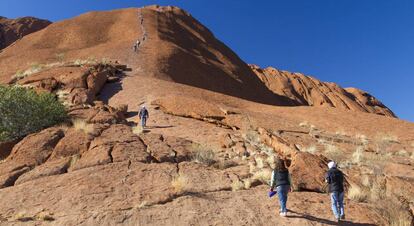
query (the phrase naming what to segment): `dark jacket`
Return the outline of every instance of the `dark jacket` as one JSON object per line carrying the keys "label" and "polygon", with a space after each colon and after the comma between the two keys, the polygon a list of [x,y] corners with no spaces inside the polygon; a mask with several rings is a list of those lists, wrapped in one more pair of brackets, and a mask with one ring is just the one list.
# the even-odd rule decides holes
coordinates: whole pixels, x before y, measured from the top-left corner
{"label": "dark jacket", "polygon": [[283,185],[289,185],[291,184],[290,180],[290,176],[288,170],[280,171],[273,170],[272,173],[271,183],[270,184],[272,189],[274,189],[276,187]]}
{"label": "dark jacket", "polygon": [[329,185],[329,191],[330,193],[335,192],[342,192],[344,191],[344,187],[343,183],[344,179],[343,173],[338,169],[334,167],[334,168],[329,169],[329,170],[326,174],[325,179],[326,181]]}
{"label": "dark jacket", "polygon": [[148,118],[149,116],[148,110],[146,108],[142,108],[139,113],[139,118],[144,118],[142,117]]}

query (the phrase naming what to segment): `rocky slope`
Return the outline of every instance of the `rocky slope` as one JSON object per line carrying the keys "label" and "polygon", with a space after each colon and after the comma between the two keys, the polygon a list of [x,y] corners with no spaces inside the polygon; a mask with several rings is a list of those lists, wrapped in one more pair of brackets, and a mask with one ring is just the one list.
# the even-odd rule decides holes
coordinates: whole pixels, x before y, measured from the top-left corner
{"label": "rocky slope", "polygon": [[32,17],[26,17],[14,19],[8,19],[4,17],[0,17],[0,50],[5,48],[17,40],[22,38],[22,37],[32,33],[40,30],[48,26],[52,22]]}
{"label": "rocky slope", "polygon": [[[370,95],[361,91],[347,91],[334,84],[323,83],[304,76],[285,73],[270,69],[264,70],[247,65],[230,49],[221,42],[204,26],[185,11],[175,7],[165,7],[152,6],[139,9],[130,9],[107,12],[92,12],[67,20],[55,23],[43,30],[27,37],[12,47],[0,54],[0,82],[6,83],[11,81],[13,76],[20,70],[30,69],[27,65],[49,64],[63,59],[72,61],[90,59],[118,61],[131,67],[134,71],[134,76],[147,77],[171,81],[217,92],[261,103],[283,106],[329,106],[390,116],[395,116],[387,107]],[[131,49],[137,40],[141,41],[137,53]],[[91,34],[90,30],[98,31]]]}
{"label": "rocky slope", "polygon": [[[365,199],[346,198],[346,225],[388,225],[391,218],[412,221],[414,206],[414,157],[410,157],[414,147],[414,124],[394,118],[365,113],[365,110],[350,111],[343,108],[323,108],[312,106],[296,106],[286,107],[262,104],[283,95],[264,93],[258,94],[239,94],[235,91],[260,85],[266,87],[248,66],[216,43],[210,44],[212,37],[200,36],[205,28],[190,19],[188,14],[178,8],[153,6],[144,8],[89,13],[73,19],[56,23],[39,32],[27,36],[0,54],[0,80],[54,94],[66,103],[72,121],[30,135],[21,140],[0,145],[0,198],[0,225],[270,225],[336,225],[330,211],[330,200],[322,179],[329,158],[339,162],[347,176],[348,190],[356,185],[362,190],[372,191]],[[289,217],[283,218],[277,214],[277,199],[267,197],[269,174],[276,157],[286,159],[292,174],[294,192],[289,195]],[[143,130],[137,127],[137,110],[141,104],[146,104],[150,112],[148,127]],[[279,104],[308,103],[293,95],[283,94],[284,98]],[[226,78],[203,78],[207,65]],[[137,39],[142,41],[137,53],[131,49]],[[193,63],[188,69],[182,69],[186,64],[180,61],[181,57]],[[27,69],[27,63],[36,61],[40,65]],[[245,83],[251,81],[244,76],[252,76],[254,86]],[[97,33],[86,33],[94,27]],[[56,60],[56,53],[65,55]],[[23,72],[13,77],[18,69]],[[225,90],[229,85],[233,93]],[[391,203],[390,196],[398,200]],[[192,44],[186,47],[182,42]]]}
{"label": "rocky slope", "polygon": [[343,88],[334,83],[326,82],[322,82],[315,78],[298,73],[292,73],[287,71],[283,71],[270,67],[262,69],[255,65],[249,65],[256,74],[270,90],[279,95],[288,97],[301,105],[308,106],[325,106],[364,112],[377,114],[392,117],[396,117],[394,113],[377,99],[371,95],[361,90],[354,88]]}

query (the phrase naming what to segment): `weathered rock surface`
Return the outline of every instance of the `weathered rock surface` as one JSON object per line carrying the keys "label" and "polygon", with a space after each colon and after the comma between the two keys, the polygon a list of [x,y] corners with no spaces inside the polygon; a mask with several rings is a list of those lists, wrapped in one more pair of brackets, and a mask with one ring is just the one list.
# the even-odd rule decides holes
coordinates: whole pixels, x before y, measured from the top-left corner
{"label": "weathered rock surface", "polygon": [[318,156],[308,153],[298,152],[293,155],[291,165],[289,168],[289,170],[293,179],[293,186],[295,190],[304,191],[326,192],[326,184],[324,181],[325,174],[327,171],[327,161]]}
{"label": "weathered rock surface", "polygon": [[32,17],[25,17],[14,19],[8,19],[0,16],[0,50],[8,46],[17,40],[22,38],[27,35],[40,30],[48,26],[51,22],[47,20],[44,20]]}
{"label": "weathered rock surface", "polygon": [[295,101],[298,105],[311,106],[325,106],[352,110],[378,114],[392,117],[396,117],[394,113],[377,99],[371,95],[361,90],[353,88],[342,88],[334,83],[326,82],[322,82],[315,78],[298,73],[292,73],[287,71],[283,71],[270,67],[262,69],[254,65],[250,65],[252,69],[268,88],[278,95],[285,96]]}

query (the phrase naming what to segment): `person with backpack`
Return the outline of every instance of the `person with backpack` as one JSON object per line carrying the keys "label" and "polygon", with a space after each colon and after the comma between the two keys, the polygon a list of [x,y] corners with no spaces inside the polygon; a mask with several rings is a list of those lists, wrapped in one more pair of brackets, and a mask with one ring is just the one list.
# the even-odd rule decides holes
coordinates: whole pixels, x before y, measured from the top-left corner
{"label": "person with backpack", "polygon": [[270,192],[273,192],[275,188],[277,193],[280,205],[280,213],[279,211],[280,216],[285,217],[287,216],[287,206],[288,192],[291,191],[291,181],[289,172],[287,168],[286,169],[285,161],[281,159],[277,159],[275,163],[275,167],[272,172],[270,187],[271,186]]}
{"label": "person with backpack", "polygon": [[146,126],[146,122],[149,117],[149,113],[145,106],[142,106],[139,112],[139,116],[142,128],[145,128]]}
{"label": "person with backpack", "polygon": [[332,210],[335,217],[338,222],[345,219],[344,208],[344,178],[343,174],[337,167],[335,162],[333,161],[332,161],[328,163],[328,167],[329,169],[325,177],[325,182],[328,183],[329,187],[329,191],[331,200]]}

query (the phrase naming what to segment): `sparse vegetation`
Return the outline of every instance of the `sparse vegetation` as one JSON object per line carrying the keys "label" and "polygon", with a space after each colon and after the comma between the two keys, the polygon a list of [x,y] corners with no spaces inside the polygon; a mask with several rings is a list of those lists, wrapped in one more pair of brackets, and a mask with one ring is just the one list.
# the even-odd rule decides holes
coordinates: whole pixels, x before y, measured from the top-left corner
{"label": "sparse vegetation", "polygon": [[352,163],[359,165],[361,164],[364,158],[364,148],[361,146],[359,146],[352,155]]}
{"label": "sparse vegetation", "polygon": [[183,175],[179,175],[173,179],[171,183],[171,184],[174,189],[174,191],[181,194],[181,193],[185,193],[187,191],[188,181],[187,177]]}
{"label": "sparse vegetation", "polygon": [[59,102],[54,95],[47,93],[39,93],[39,94],[32,90],[20,87],[6,86],[0,86],[0,141],[8,141],[21,138],[31,133],[33,133],[62,122],[67,119],[67,116],[65,108],[62,103]]}
{"label": "sparse vegetation", "polygon": [[385,134],[381,135],[377,135],[375,144],[376,148],[376,152],[380,154],[384,154],[388,153],[389,149],[390,146],[394,143],[399,143],[398,139],[399,138],[393,135],[387,134],[383,135]]}
{"label": "sparse vegetation", "polygon": [[360,144],[355,144],[358,145],[367,146],[369,143],[369,139],[367,138],[368,137],[362,134],[358,134],[355,136],[356,140],[360,142]]}
{"label": "sparse vegetation", "polygon": [[363,188],[360,187],[360,186],[353,184],[352,183],[348,191],[348,198],[351,200],[358,202],[366,202],[368,198],[368,191]]}
{"label": "sparse vegetation", "polygon": [[239,165],[237,163],[237,162],[229,160],[220,160],[216,161],[213,165],[216,169],[224,170],[225,169]]}
{"label": "sparse vegetation", "polygon": [[256,144],[260,143],[260,138],[258,132],[254,130],[248,130],[244,136],[243,136],[245,140],[249,142],[249,143]]}
{"label": "sparse vegetation", "polygon": [[142,126],[133,126],[132,128],[132,132],[137,135],[142,134],[143,133],[143,129]]}
{"label": "sparse vegetation", "polygon": [[252,178],[253,181],[259,181],[264,184],[268,184],[271,178],[271,173],[272,173],[270,169],[262,169],[262,170],[255,172]]}
{"label": "sparse vegetation", "polygon": [[315,145],[311,145],[313,146],[305,147],[301,150],[304,152],[307,152],[313,154],[315,154],[317,151],[317,149]]}
{"label": "sparse vegetation", "polygon": [[143,201],[137,206],[135,207],[138,209],[143,209],[147,207],[148,207],[148,202],[147,201]]}
{"label": "sparse vegetation", "polygon": [[29,216],[24,212],[20,212],[18,213],[14,216],[14,220],[17,221],[24,222],[33,221],[34,219],[34,217],[33,216]]}
{"label": "sparse vegetation", "polygon": [[86,59],[76,59],[73,63],[73,65],[78,66],[89,65],[100,64],[98,63],[105,64],[110,64],[111,62],[110,60],[106,58],[101,58],[103,59],[99,60],[94,57],[89,57]]}
{"label": "sparse vegetation", "polygon": [[251,188],[252,182],[249,177],[248,179],[244,180],[244,189],[246,189],[246,190]]}
{"label": "sparse vegetation", "polygon": [[87,121],[83,119],[74,119],[72,122],[73,126],[76,130],[81,131],[87,134],[91,134],[94,130],[94,125],[92,124],[87,123]]}
{"label": "sparse vegetation", "polygon": [[334,161],[338,163],[341,163],[345,161],[346,157],[342,151],[336,146],[331,144],[327,144],[326,146],[325,144],[325,156],[329,158],[329,159]]}
{"label": "sparse vegetation", "polygon": [[80,158],[80,156],[81,155],[77,154],[72,156],[71,155],[69,164],[68,168],[72,168],[77,162]]}
{"label": "sparse vegetation", "polygon": [[65,58],[65,53],[58,53],[57,55],[56,53],[56,58],[58,61],[59,62],[63,62]]}
{"label": "sparse vegetation", "polygon": [[396,199],[395,198],[387,197],[377,202],[377,210],[381,216],[383,216],[387,222],[388,225],[393,226],[411,226],[413,221],[413,217],[412,216],[408,210],[409,207],[405,207],[403,203]]}
{"label": "sparse vegetation", "polygon": [[239,180],[234,180],[231,185],[232,191],[237,191],[242,190],[245,186],[243,182]]}
{"label": "sparse vegetation", "polygon": [[17,79],[21,79],[23,78],[39,72],[43,70],[45,67],[45,65],[36,63],[32,63],[32,64],[29,69],[28,69],[24,71],[20,71],[22,70],[17,71],[13,78]]}
{"label": "sparse vegetation", "polygon": [[191,156],[192,161],[210,166],[217,162],[215,155],[215,154],[212,149],[203,145],[195,145],[194,144],[193,149],[192,158]]}
{"label": "sparse vegetation", "polygon": [[402,157],[410,157],[410,154],[404,149],[401,150],[396,152],[395,155]]}
{"label": "sparse vegetation", "polygon": [[41,212],[36,215],[36,219],[40,221],[53,221],[56,219],[53,216],[53,214],[49,212]]}

